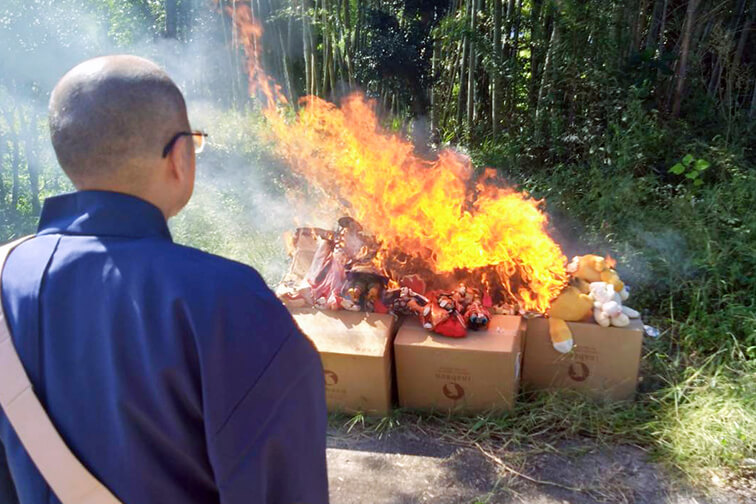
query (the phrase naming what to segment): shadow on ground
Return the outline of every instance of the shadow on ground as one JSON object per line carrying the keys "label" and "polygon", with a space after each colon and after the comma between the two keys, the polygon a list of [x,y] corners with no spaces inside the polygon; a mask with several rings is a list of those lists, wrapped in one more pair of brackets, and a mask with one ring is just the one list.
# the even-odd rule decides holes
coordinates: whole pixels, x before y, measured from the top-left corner
{"label": "shadow on ground", "polygon": [[716,504],[753,502],[755,495],[741,495],[734,492],[718,491],[707,496],[684,485],[651,460],[642,449],[632,446],[605,446],[588,439],[582,439],[545,447],[540,443],[537,449],[524,446],[505,450],[489,445],[485,448],[471,444],[443,441],[418,429],[403,427],[379,437],[374,434],[330,428],[328,443],[328,461],[332,504],[372,503],[376,504],[391,503],[403,504],[418,503],[450,504],[455,503],[503,503],[562,504],[625,503]]}

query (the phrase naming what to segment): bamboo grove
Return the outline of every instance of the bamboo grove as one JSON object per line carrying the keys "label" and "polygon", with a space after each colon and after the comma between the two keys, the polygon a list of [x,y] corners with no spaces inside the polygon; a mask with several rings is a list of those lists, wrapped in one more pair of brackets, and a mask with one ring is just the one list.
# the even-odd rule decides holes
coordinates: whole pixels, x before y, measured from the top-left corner
{"label": "bamboo grove", "polygon": [[557,134],[566,139],[601,127],[607,110],[618,105],[627,93],[634,93],[668,120],[705,112],[728,121],[753,119],[756,109],[756,40],[754,36],[755,0],[293,0],[252,0],[251,7],[267,28],[263,41],[268,68],[278,77],[292,102],[306,93],[333,98],[357,86],[379,100],[385,110],[397,115],[428,118],[432,132],[448,140],[469,141],[529,131],[535,141]]}
{"label": "bamboo grove", "polygon": [[[47,138],[46,105],[53,82],[77,61],[105,52],[134,52],[154,58],[176,73],[189,99],[240,112],[256,102],[248,97],[246,69],[233,16],[241,3],[247,3],[265,28],[262,44],[264,68],[280,83],[291,104],[309,93],[335,101],[357,88],[376,100],[387,125],[412,134],[418,145],[448,143],[467,146],[473,155],[483,148],[505,154],[481,161],[501,168],[507,164],[522,166],[524,170],[548,169],[574,161],[607,164],[622,156],[642,156],[640,174],[651,170],[668,182],[667,168],[697,145],[733,147],[752,166],[756,141],[756,0],[123,0],[5,0],[0,9],[0,234],[8,237],[32,230],[44,196],[69,188],[59,172]],[[633,125],[624,118],[635,112],[635,127],[648,129],[652,141],[636,145],[622,154],[609,151],[616,132]]]}

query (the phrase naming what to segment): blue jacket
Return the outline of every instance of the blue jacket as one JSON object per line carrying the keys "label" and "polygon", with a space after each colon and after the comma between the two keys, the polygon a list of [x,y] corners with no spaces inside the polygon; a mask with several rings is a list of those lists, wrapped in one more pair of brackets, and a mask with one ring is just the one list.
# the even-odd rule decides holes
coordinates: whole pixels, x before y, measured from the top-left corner
{"label": "blue jacket", "polygon": [[[174,244],[161,211],[149,203],[127,195],[97,191],[85,191],[47,199],[43,208],[37,237],[19,246],[10,256],[3,273],[2,299],[15,344],[36,392],[62,437],[85,466],[125,504],[219,503],[324,503],[328,502],[325,454],[326,416],[322,368],[318,355],[256,271],[239,263]],[[23,449],[4,415],[0,412],[0,434],[21,504],[59,503]]]}

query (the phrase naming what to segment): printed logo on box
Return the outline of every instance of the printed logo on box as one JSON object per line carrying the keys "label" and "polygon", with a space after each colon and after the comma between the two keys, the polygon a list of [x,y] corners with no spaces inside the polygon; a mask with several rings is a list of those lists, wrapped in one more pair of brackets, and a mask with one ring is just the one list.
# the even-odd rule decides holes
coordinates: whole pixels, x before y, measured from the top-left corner
{"label": "printed logo on box", "polygon": [[572,356],[573,360],[577,361],[590,362],[599,362],[599,353],[594,347],[584,346],[576,346]]}
{"label": "printed logo on box", "polygon": [[324,372],[325,384],[327,387],[336,385],[339,381],[339,379],[338,375],[334,372],[330,370],[325,369]]}
{"label": "printed logo on box", "polygon": [[568,369],[568,374],[571,379],[577,382],[585,381],[590,374],[590,371],[587,365],[582,362],[579,361],[571,363]]}
{"label": "printed logo on box", "polygon": [[460,399],[464,396],[465,392],[463,387],[457,383],[451,382],[443,385],[442,390],[443,394],[448,398],[455,401]]}

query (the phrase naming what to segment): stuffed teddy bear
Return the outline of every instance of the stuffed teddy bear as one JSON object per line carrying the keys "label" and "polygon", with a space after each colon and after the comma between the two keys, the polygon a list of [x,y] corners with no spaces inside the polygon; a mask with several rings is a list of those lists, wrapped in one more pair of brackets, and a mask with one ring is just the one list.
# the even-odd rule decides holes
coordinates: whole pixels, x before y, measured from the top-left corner
{"label": "stuffed teddy bear", "polygon": [[565,322],[590,320],[592,315],[596,322],[603,327],[613,326],[622,327],[629,325],[629,319],[640,317],[638,312],[621,304],[629,295],[628,290],[613,267],[613,260],[596,255],[575,256],[567,266],[567,271],[570,275],[570,283],[552,303],[547,315],[549,316],[549,331],[553,346],[559,353],[568,353],[573,347],[572,333]]}
{"label": "stuffed teddy bear", "polygon": [[620,292],[628,293],[625,287],[618,293],[615,286],[610,283],[599,281],[590,284],[590,296],[593,300],[593,313],[595,321],[603,327],[609,327],[610,325],[618,327],[626,327],[630,322],[630,318],[637,318],[641,315],[636,311],[628,307],[621,305],[623,300]]}
{"label": "stuffed teddy bear", "polygon": [[580,279],[573,279],[570,284],[566,287],[552,303],[547,314],[549,318],[549,332],[554,349],[561,353],[568,353],[573,347],[572,333],[566,323],[568,321],[582,321],[590,318],[595,301],[588,295],[588,285]]}
{"label": "stuffed teddy bear", "polygon": [[588,283],[599,282],[605,282],[612,285],[615,291],[618,292],[623,300],[627,299],[628,292],[619,276],[612,266],[614,261],[597,255],[585,255],[583,256],[575,256],[567,266],[566,271],[574,278],[578,278]]}

